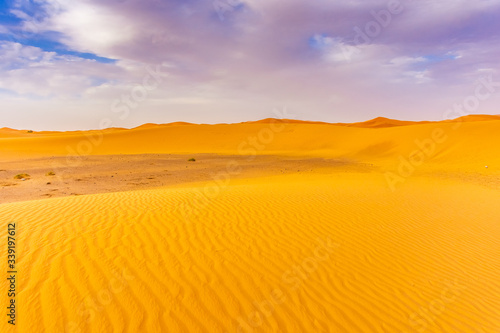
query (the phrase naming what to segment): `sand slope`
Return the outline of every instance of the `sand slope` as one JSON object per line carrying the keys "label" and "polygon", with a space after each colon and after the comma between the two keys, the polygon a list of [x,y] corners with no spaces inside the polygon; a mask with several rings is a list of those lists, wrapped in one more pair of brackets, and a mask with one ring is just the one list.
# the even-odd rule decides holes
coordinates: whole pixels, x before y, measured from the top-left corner
{"label": "sand slope", "polygon": [[[125,192],[0,205],[2,223],[17,221],[22,241],[20,251],[20,332],[27,332],[258,332],[497,332],[500,328],[499,244],[498,191],[450,182],[410,181],[395,194],[386,189],[378,178],[368,174],[345,175],[287,176],[235,182],[210,200],[201,199],[204,187]],[[260,309],[261,316],[253,314]]]}

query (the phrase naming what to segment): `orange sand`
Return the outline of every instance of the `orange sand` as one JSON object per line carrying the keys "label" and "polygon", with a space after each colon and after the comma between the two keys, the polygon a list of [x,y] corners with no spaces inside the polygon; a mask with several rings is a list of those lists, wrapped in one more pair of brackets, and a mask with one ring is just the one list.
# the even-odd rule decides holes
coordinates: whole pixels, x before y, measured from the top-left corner
{"label": "orange sand", "polygon": [[[66,161],[66,168],[77,168],[83,157],[62,157],[80,152],[91,155],[174,154],[188,158],[195,154],[220,154],[217,167],[207,179],[185,178],[183,182],[147,189],[102,193],[0,204],[1,244],[5,244],[7,224],[15,221],[18,231],[18,319],[17,332],[447,332],[500,333],[500,214],[497,207],[500,200],[500,120],[474,117],[453,122],[399,123],[380,119],[358,126],[270,121],[225,125],[149,125],[130,130],[116,129],[102,131],[31,133],[0,129],[0,154],[3,164],[21,171],[22,164],[57,158]],[[269,164],[288,160],[307,169],[284,171]],[[0,282],[0,304],[7,304],[7,281]],[[14,332],[3,320],[1,332]],[[253,154],[268,156],[265,164],[258,158],[252,159]],[[43,177],[35,175],[18,187]]]}

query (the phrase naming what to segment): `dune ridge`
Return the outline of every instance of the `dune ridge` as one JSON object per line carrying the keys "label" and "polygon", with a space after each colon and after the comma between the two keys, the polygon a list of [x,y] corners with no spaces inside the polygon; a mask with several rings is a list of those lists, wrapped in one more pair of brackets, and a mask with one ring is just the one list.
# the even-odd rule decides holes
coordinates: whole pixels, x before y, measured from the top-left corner
{"label": "dune ridge", "polygon": [[[406,126],[418,124],[424,124],[442,122],[485,121],[492,120],[500,120],[500,115],[472,114],[452,119],[437,121],[405,121],[383,117],[377,117],[373,119],[361,122],[349,123],[332,123],[320,121],[314,121],[291,119],[271,118],[267,118],[255,121],[249,121],[238,123],[232,123],[229,125],[248,124],[263,124],[276,123],[299,124],[316,124],[331,125],[355,127],[380,128],[398,126]],[[143,129],[166,126],[195,125],[203,125],[188,122],[178,121],[177,122],[165,123],[161,124],[155,123],[146,123],[129,129]],[[15,133],[20,134],[28,132],[28,129],[15,129],[7,127],[0,128],[0,133]],[[73,131],[33,131],[33,133],[44,134],[81,132],[90,131],[97,131],[95,130],[77,130]],[[128,130],[127,128],[117,127],[103,128],[102,130]]]}
{"label": "dune ridge", "polygon": [[432,139],[434,131],[440,131],[443,141],[435,144],[435,150],[426,159],[425,167],[446,162],[447,167],[458,168],[462,166],[499,164],[500,155],[495,153],[494,143],[500,141],[499,120],[447,122],[377,128],[350,127],[319,124],[306,125],[297,123],[271,123],[245,124],[193,125],[149,127],[126,130],[77,132],[1,138],[0,157],[7,160],[23,157],[50,156],[104,155],[113,154],[159,154],[163,153],[182,154],[203,153],[229,155],[265,155],[308,156],[349,159],[387,166],[388,162],[392,164],[401,156],[406,157]]}

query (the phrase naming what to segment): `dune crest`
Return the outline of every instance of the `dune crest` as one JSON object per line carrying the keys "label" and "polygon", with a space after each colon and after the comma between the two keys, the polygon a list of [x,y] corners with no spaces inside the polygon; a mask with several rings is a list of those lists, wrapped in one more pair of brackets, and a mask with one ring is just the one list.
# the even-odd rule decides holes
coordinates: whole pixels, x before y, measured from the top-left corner
{"label": "dune crest", "polygon": [[[360,162],[373,163],[385,167],[389,164],[394,164],[401,157],[408,159],[411,154],[421,150],[426,156],[423,168],[444,163],[451,168],[459,168],[463,165],[471,166],[475,164],[481,166],[498,164],[500,157],[494,143],[500,141],[499,120],[479,121],[433,122],[415,125],[383,127],[376,127],[387,120],[379,120],[371,123],[371,128],[322,124],[312,124],[281,122],[248,123],[208,125],[186,124],[179,126],[157,126],[124,130],[82,131],[45,134],[39,133],[30,134],[26,133],[21,136],[4,137],[0,139],[0,157],[9,160],[21,157],[109,155],[116,154],[188,154],[257,155],[303,156],[339,159],[348,159]],[[433,133],[440,133],[439,143],[433,142]],[[432,148],[429,154],[425,154],[427,145]]]}

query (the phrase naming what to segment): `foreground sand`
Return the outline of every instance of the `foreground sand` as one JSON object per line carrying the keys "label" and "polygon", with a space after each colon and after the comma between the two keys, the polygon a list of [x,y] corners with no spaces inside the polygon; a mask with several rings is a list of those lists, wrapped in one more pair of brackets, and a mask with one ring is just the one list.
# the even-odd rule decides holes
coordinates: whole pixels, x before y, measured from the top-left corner
{"label": "foreground sand", "polygon": [[[1,225],[15,221],[18,227],[19,277],[19,332],[476,332],[500,332],[500,242],[498,130],[500,122],[466,123],[455,133],[450,124],[428,124],[376,129],[347,128],[294,124],[276,135],[255,160],[231,156],[199,155],[198,164],[206,156],[206,164],[195,167],[215,176],[218,181],[189,176],[171,184],[148,184],[148,189],[54,198],[0,204]],[[19,138],[3,144],[3,154],[7,171],[24,159],[46,159],[62,157],[67,143],[62,134],[53,134],[40,138]],[[433,155],[407,175],[398,171],[400,157],[413,153],[415,137],[425,139],[437,128],[443,128],[451,138],[437,146]],[[117,133],[110,133],[88,158],[100,165],[117,166],[108,161],[110,152],[126,153],[123,145],[113,146]],[[44,156],[14,155],[15,147],[22,147],[18,140],[62,142]],[[266,128],[266,124],[252,124],[224,132],[235,147],[247,136]],[[238,154],[237,148],[220,148],[224,140],[211,136],[203,140],[207,150],[211,141],[217,153]],[[311,140],[292,154],[293,145],[300,146],[303,137],[289,142],[298,133],[325,137],[323,145]],[[181,171],[185,159],[194,153],[187,141],[183,154],[168,158],[179,159],[175,174]],[[150,156],[122,156],[124,161],[166,159]],[[390,186],[387,171],[405,179]],[[17,188],[44,177],[45,168]],[[285,165],[309,167],[284,172]],[[138,133],[147,141],[151,134],[143,129]],[[167,148],[158,145],[151,154]],[[355,153],[343,153],[356,146]],[[140,147],[128,147],[133,154]],[[2,305],[8,300],[2,292]]]}

